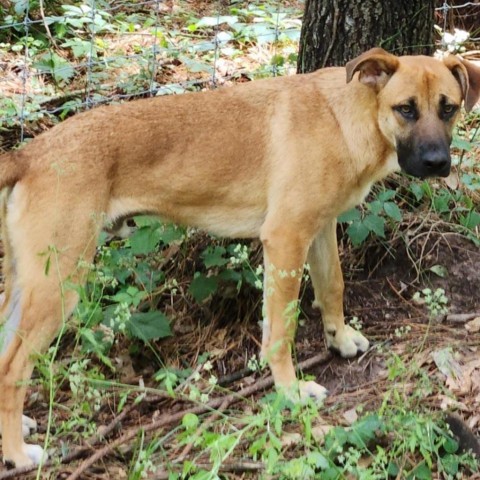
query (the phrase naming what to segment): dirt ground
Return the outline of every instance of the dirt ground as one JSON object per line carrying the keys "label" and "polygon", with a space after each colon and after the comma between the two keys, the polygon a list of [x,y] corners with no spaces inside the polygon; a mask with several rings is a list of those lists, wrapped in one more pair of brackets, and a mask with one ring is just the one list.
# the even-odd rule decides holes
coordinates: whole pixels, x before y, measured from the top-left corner
{"label": "dirt ground", "polygon": [[[424,236],[417,242],[411,242],[409,256],[401,245],[396,246],[393,254],[385,255],[385,249],[373,246],[361,252],[362,261],[352,268],[352,251],[343,257],[346,280],[345,305],[347,319],[357,317],[365,334],[372,342],[372,348],[359,358],[348,360],[332,355],[303,373],[313,376],[329,390],[330,394],[325,404],[325,415],[321,420],[327,424],[346,424],[345,414],[361,404],[366,411],[378,408],[388,387],[386,362],[388,350],[394,351],[406,361],[412,359],[436,381],[445,385],[457,397],[454,402],[443,395],[426,393],[425,400],[434,410],[447,408],[457,410],[476,435],[480,433],[480,364],[478,356],[480,346],[479,333],[467,330],[470,321],[480,315],[480,278],[479,274],[480,254],[479,248],[461,236],[453,233]],[[239,300],[227,304],[232,318],[206,326],[191,316],[193,330],[186,328],[183,333],[158,344],[165,364],[183,366],[194,361],[202,351],[213,352],[214,373],[234,392],[263,380],[245,369],[248,359],[257,352],[261,331],[258,321],[259,314],[249,310],[250,318],[238,320],[243,314]],[[112,410],[102,408],[96,423],[105,426],[115,423],[118,435],[161,418],[182,415],[188,405],[153,395],[137,406],[130,404],[120,422],[114,421],[119,416]],[[299,363],[325,350],[319,313],[310,306],[313,294],[309,285],[304,291],[302,302],[302,320],[298,329],[296,346]],[[449,313],[430,321],[425,307],[412,301],[413,293],[428,286],[432,289],[443,288],[449,300]],[[121,478],[124,465],[118,455],[112,451],[99,463],[85,470],[80,478],[91,479]],[[461,367],[465,367],[465,378],[451,379],[440,371],[434,360],[434,352],[451,347]],[[137,383],[141,377],[148,386],[153,371],[148,355],[132,355],[129,373],[122,381]],[[34,387],[25,410],[38,420],[41,439],[48,423],[48,403]],[[73,461],[63,466],[50,468],[54,478],[67,478],[79,464]],[[67,385],[57,392],[56,403],[69,402],[69,391]],[[254,311],[260,309],[260,293],[249,292],[251,306]],[[447,269],[443,278],[428,270],[435,265],[442,265]],[[8,472],[0,467],[0,478],[35,478],[34,474],[8,477]],[[271,387],[254,392],[254,397],[260,397],[269,391]],[[178,362],[184,352],[193,353],[187,361]],[[64,450],[83,443],[72,437],[70,446]],[[57,425],[62,419],[62,412],[58,412],[55,421]],[[55,451],[58,455],[62,447],[54,442]],[[83,453],[80,458],[94,454],[96,450]],[[107,442],[102,441],[97,444],[98,450]],[[409,257],[417,261],[416,269]],[[240,372],[236,381],[233,372]],[[210,308],[215,309],[215,298]],[[255,478],[241,476],[232,478]]]}

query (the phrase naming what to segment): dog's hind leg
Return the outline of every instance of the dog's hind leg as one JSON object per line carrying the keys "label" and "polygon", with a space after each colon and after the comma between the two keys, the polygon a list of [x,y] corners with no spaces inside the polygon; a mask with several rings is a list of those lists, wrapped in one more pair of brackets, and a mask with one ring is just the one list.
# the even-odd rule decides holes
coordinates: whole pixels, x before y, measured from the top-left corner
{"label": "dog's hind leg", "polygon": [[[8,197],[12,189],[4,189],[0,196],[2,224],[1,222],[3,246],[3,263],[2,268],[5,281],[4,287],[4,291],[0,296],[0,355],[9,343],[9,339],[13,337],[13,332],[18,325],[20,320],[19,298],[12,298],[12,286],[15,275],[14,263],[12,259],[12,247],[10,241],[6,224],[7,209]],[[37,424],[35,420],[23,415],[22,418],[22,432],[24,437],[28,436],[30,433],[35,432],[37,428]],[[1,418],[0,420],[0,435],[2,431]],[[4,320],[9,319],[9,324]]]}
{"label": "dog's hind leg", "polygon": [[345,324],[344,320],[343,303],[344,282],[338,253],[336,233],[336,220],[333,220],[323,228],[312,243],[308,255],[308,262],[310,266],[310,274],[314,289],[315,297],[314,306],[319,307],[321,311],[326,339],[328,347],[337,351],[345,358],[354,356],[359,352],[365,352],[369,346],[369,342],[360,332]]}
{"label": "dog's hind leg", "polygon": [[79,259],[89,263],[93,260],[98,230],[86,208],[76,212],[75,205],[65,205],[69,215],[58,215],[58,206],[54,204],[50,210],[39,212],[34,203],[28,202],[28,209],[22,209],[21,215],[16,215],[14,209],[7,218],[9,235],[11,240],[14,267],[10,303],[4,311],[9,312],[5,325],[12,330],[0,356],[0,419],[2,427],[2,448],[4,460],[18,466],[29,466],[40,463],[44,454],[42,447],[26,444],[23,439],[22,414],[27,384],[33,369],[34,357],[44,352],[71,313],[77,301],[77,294],[67,282],[82,283],[84,272],[79,266]]}

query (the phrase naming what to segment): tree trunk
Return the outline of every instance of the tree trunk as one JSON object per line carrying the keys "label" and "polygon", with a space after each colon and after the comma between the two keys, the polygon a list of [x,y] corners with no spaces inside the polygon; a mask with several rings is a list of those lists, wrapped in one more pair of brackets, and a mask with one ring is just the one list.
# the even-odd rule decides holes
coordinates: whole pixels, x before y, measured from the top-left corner
{"label": "tree trunk", "polygon": [[367,50],[377,46],[396,54],[431,54],[434,49],[434,14],[435,0],[310,0],[306,0],[298,63],[298,73],[310,72],[325,66],[342,65]]}

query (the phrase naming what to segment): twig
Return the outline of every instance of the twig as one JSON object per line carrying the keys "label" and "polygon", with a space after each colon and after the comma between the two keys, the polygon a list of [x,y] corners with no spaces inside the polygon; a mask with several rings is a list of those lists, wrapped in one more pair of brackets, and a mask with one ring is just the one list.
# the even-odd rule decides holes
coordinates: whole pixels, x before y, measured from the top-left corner
{"label": "twig", "polygon": [[442,321],[452,322],[457,323],[464,323],[469,321],[475,318],[480,317],[480,312],[475,313],[453,314],[447,314],[444,318],[443,316]]}
{"label": "twig", "polygon": [[98,443],[103,439],[108,437],[108,436],[117,426],[132,410],[138,406],[141,402],[136,403],[134,402],[123,409],[108,425],[104,427],[102,426],[98,428],[96,433],[86,440],[86,445],[92,446]]}
{"label": "twig", "polygon": [[412,307],[418,311],[418,312],[422,312],[422,310],[417,306],[413,303],[404,297],[402,295],[395,287],[389,279],[390,278],[386,277],[386,280],[392,290],[398,297],[398,298],[411,307]]}
{"label": "twig", "polygon": [[249,375],[255,372],[250,368],[246,367],[231,374],[223,376],[224,377],[219,378],[218,383],[218,385],[224,387]]}
{"label": "twig", "polygon": [[40,15],[42,19],[47,37],[54,48],[58,50],[58,46],[55,40],[52,35],[45,17],[43,0],[39,0],[39,5]]}
{"label": "twig", "polygon": [[[256,472],[263,471],[265,468],[265,464],[262,462],[244,461],[239,461],[235,462],[229,463],[224,463],[217,469],[218,473],[225,473],[229,472],[233,473]],[[152,480],[168,480],[171,476],[171,471],[164,470],[155,474],[149,478]],[[208,471],[212,471],[214,465],[211,463],[196,463],[195,466]]]}

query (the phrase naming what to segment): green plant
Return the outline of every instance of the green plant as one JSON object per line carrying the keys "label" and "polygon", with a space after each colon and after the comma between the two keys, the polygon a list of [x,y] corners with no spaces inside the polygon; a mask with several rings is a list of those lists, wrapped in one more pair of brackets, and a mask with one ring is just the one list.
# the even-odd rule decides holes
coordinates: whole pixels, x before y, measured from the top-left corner
{"label": "green plant", "polygon": [[396,194],[395,190],[389,189],[384,189],[375,195],[374,199],[365,203],[363,211],[358,207],[344,213],[338,217],[338,221],[349,224],[346,232],[351,240],[353,245],[359,245],[363,243],[371,233],[383,238],[385,237],[385,225],[387,221],[394,221],[398,222],[402,220],[402,214],[397,204],[392,201]]}
{"label": "green plant", "polygon": [[439,315],[445,315],[448,311],[447,305],[448,303],[448,299],[445,294],[445,291],[441,288],[437,288],[434,292],[429,288],[425,288],[420,292],[416,292],[413,297],[413,300],[419,303],[425,304],[429,312],[431,317],[436,317]]}
{"label": "green plant", "polygon": [[223,286],[223,293],[228,295],[228,291],[225,287],[228,285],[232,285],[237,293],[245,283],[254,288],[261,289],[263,284],[263,268],[260,266],[254,268],[250,261],[250,249],[248,245],[237,243],[231,243],[226,246],[220,245],[215,245],[209,246],[204,250],[200,256],[206,269],[206,273],[197,271],[191,283],[189,290],[197,302],[202,302],[211,295],[219,291]]}
{"label": "green plant", "polygon": [[137,229],[129,240],[112,241],[108,246],[99,246],[96,263],[91,265],[80,265],[89,271],[88,280],[86,287],[77,288],[80,298],[75,314],[78,321],[79,333],[84,351],[96,353],[104,362],[110,364],[106,356],[114,341],[116,335],[126,335],[146,342],[150,340],[171,335],[168,317],[155,308],[149,309],[153,297],[176,288],[175,280],[168,281],[158,265],[162,262],[162,256],[158,249],[159,244],[168,245],[174,242],[182,242],[183,231],[174,226],[161,224],[156,220],[140,217],[137,220]]}

